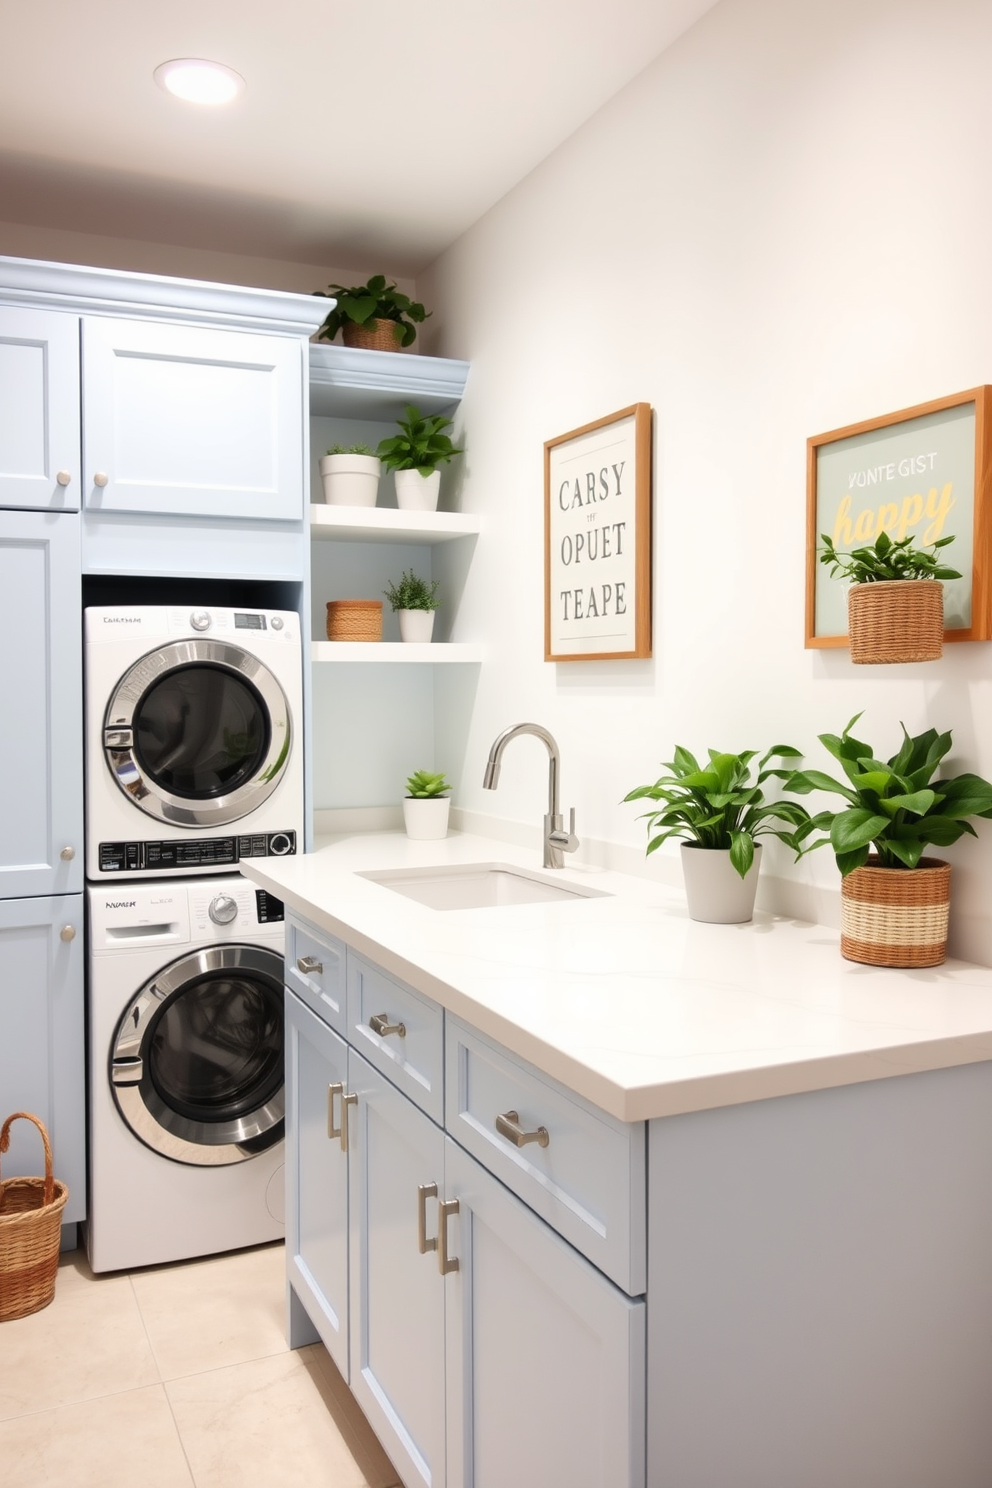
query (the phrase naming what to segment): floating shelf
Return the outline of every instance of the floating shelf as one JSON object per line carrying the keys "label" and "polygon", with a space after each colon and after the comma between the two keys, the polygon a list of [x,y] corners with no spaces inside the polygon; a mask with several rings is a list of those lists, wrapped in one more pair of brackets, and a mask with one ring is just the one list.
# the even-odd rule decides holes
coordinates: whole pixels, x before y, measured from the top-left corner
{"label": "floating shelf", "polygon": [[332,344],[309,343],[310,411],[312,415],[387,421],[398,419],[410,402],[426,413],[449,413],[462,399],[470,366],[469,362],[407,353],[360,350]]}
{"label": "floating shelf", "polygon": [[361,508],[313,504],[310,508],[311,536],[314,540],[432,544],[479,534],[482,525],[480,517],[458,513],[399,510],[394,508]]}
{"label": "floating shelf", "polygon": [[357,642],[314,641],[312,645],[312,660],[317,663],[348,664],[453,664],[480,663],[483,658],[483,646],[461,643]]}

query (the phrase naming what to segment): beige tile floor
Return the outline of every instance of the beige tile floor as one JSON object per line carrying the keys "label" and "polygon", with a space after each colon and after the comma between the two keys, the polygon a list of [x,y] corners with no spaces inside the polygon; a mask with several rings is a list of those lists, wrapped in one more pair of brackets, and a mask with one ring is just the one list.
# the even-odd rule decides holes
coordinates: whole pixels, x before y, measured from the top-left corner
{"label": "beige tile floor", "polygon": [[31,1317],[0,1323],[0,1482],[7,1488],[239,1488],[393,1488],[401,1482],[321,1344],[290,1353],[284,1340],[284,1255],[282,1245],[271,1245],[198,1261],[94,1277],[81,1250],[62,1256],[54,1303]]}

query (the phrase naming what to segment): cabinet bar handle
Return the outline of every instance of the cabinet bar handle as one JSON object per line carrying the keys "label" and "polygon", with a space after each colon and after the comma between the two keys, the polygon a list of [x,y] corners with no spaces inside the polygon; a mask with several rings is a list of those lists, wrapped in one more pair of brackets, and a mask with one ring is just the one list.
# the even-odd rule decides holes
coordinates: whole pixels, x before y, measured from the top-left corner
{"label": "cabinet bar handle", "polygon": [[334,1098],[338,1095],[343,1095],[344,1088],[343,1083],[328,1084],[327,1091],[327,1137],[332,1140],[341,1138],[341,1129],[335,1125],[334,1116]]}
{"label": "cabinet bar handle", "polygon": [[396,1023],[389,1022],[389,1014],[374,1014],[369,1021],[369,1026],[374,1033],[383,1038],[396,1033],[400,1038],[405,1038],[406,1034],[405,1024],[401,1021]]}
{"label": "cabinet bar handle", "polygon": [[340,1146],[342,1153],[347,1153],[349,1149],[348,1115],[350,1106],[357,1105],[359,1095],[353,1093],[342,1096],[342,1115],[340,1139]]}
{"label": "cabinet bar handle", "polygon": [[550,1139],[547,1129],[542,1125],[533,1131],[524,1131],[519,1124],[519,1113],[515,1110],[510,1110],[505,1113],[497,1115],[495,1122],[495,1130],[519,1148],[536,1141],[543,1149],[549,1145]]}
{"label": "cabinet bar handle", "polygon": [[418,1250],[421,1255],[437,1249],[438,1242],[437,1237],[428,1238],[426,1231],[426,1199],[437,1197],[438,1191],[436,1182],[418,1186]]}
{"label": "cabinet bar handle", "polygon": [[447,1235],[447,1221],[450,1215],[459,1214],[459,1200],[453,1200],[439,1201],[438,1210],[438,1241],[437,1246],[439,1271],[442,1276],[460,1270],[460,1264],[457,1257],[449,1258]]}
{"label": "cabinet bar handle", "polygon": [[323,963],[316,958],[309,956],[304,956],[297,959],[297,968],[302,974],[307,975],[315,973],[321,975],[323,974]]}

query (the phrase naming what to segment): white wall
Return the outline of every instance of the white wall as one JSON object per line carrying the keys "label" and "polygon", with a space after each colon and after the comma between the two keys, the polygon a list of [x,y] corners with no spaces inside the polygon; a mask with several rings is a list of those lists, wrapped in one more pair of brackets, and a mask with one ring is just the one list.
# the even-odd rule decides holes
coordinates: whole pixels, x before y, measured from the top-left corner
{"label": "white wall", "polygon": [[[655,778],[676,741],[698,751],[795,742],[820,769],[831,764],[815,737],[866,711],[858,732],[887,757],[898,745],[900,718],[914,733],[930,724],[955,731],[952,764],[992,777],[992,645],[949,645],[940,664],[854,669],[846,654],[803,650],[806,436],[992,380],[992,214],[987,187],[992,115],[992,5],[979,0],[725,0],[505,198],[418,280],[418,294],[436,311],[425,339],[432,350],[473,362],[458,425],[468,439],[461,504],[488,516],[457,616],[456,638],[486,636],[491,651],[469,710],[453,689],[437,732],[459,756],[434,762],[458,777],[461,807],[533,823],[543,812],[546,778],[542,746],[527,739],[510,747],[496,796],[480,789],[490,741],[502,727],[530,717],[552,728],[563,748],[563,803],[577,805],[579,834],[641,850],[644,838],[634,807],[617,804],[631,786]],[[552,665],[543,662],[542,441],[641,399],[655,407],[654,660]],[[992,822],[946,853],[955,865],[952,950],[992,965]],[[835,919],[838,875],[827,851],[794,868],[775,843],[765,903]]]}

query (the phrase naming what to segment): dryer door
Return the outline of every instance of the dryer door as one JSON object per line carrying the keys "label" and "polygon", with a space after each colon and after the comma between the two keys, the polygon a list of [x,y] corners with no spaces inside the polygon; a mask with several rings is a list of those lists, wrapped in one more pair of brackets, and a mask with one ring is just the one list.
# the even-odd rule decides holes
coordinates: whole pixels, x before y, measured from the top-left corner
{"label": "dryer door", "polygon": [[292,725],[286,697],[274,675],[255,657],[237,645],[213,639],[194,638],[161,646],[136,662],[119,681],[109,702],[104,721],[104,747],[108,766],[119,788],[144,812],[164,822],[193,829],[223,825],[241,819],[273,793],[284,774],[292,745]]}
{"label": "dryer door", "polygon": [[142,1142],[167,1158],[197,1166],[224,1166],[254,1157],[281,1139],[284,1131],[284,1059],[283,956],[262,947],[225,944],[188,954],[158,974],[137,993],[120,1021],[111,1051],[109,1074],[113,1095],[123,1119]]}

